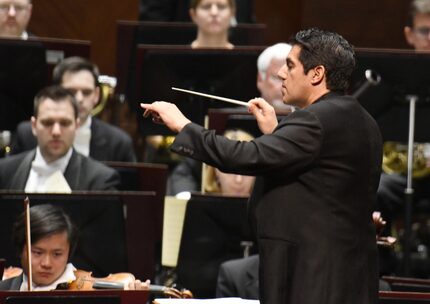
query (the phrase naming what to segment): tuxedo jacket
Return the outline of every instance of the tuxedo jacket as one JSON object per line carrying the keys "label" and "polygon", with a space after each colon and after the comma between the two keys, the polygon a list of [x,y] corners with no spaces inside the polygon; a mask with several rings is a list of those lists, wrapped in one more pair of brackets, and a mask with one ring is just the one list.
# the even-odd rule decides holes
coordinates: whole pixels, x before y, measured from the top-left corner
{"label": "tuxedo jacket", "polygon": [[[91,134],[89,156],[98,161],[111,161],[132,162],[136,161],[132,140],[128,134],[119,128],[93,117],[91,125]],[[20,122],[17,128],[16,134],[14,135],[11,146],[11,154],[16,154],[33,149],[37,146],[37,139],[32,133],[30,121]]]}
{"label": "tuxedo jacket", "polygon": [[306,304],[377,303],[378,287],[377,251],[375,238],[376,234],[372,218],[381,168],[382,150],[382,138],[377,124],[355,99],[332,92],[323,96],[306,108],[293,112],[281,121],[273,132],[259,137],[249,142],[232,141],[192,123],[186,125],[176,137],[171,149],[180,154],[200,160],[225,172],[257,176],[249,207],[258,239],[260,259],[260,300],[262,304],[273,303]]}
{"label": "tuxedo jacket", "polygon": [[243,299],[259,299],[259,286],[258,279],[259,257],[258,255],[253,255],[246,258],[232,260],[222,263],[220,267],[217,281],[216,296],[217,298],[224,297],[239,297]]}
{"label": "tuxedo jacket", "polygon": [[[73,192],[76,190],[86,191],[97,190],[97,191],[112,190],[116,190],[120,183],[120,178],[117,171],[101,163],[83,155],[74,150],[66,168],[64,176]],[[36,149],[0,159],[0,189],[15,190],[25,190],[25,186],[31,169],[32,162],[36,153]]]}
{"label": "tuxedo jacket", "polygon": [[23,274],[19,275],[19,276],[8,279],[1,281],[0,282],[0,290],[3,291],[19,291],[23,280]]}

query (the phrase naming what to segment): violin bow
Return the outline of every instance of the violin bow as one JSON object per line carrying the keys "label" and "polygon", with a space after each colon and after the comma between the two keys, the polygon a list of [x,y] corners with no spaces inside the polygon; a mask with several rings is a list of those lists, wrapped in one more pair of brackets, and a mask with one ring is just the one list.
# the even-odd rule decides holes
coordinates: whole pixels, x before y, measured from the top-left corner
{"label": "violin bow", "polygon": [[32,271],[31,250],[31,242],[30,211],[30,201],[28,197],[27,196],[24,200],[25,213],[26,221],[26,237],[27,257],[27,267],[28,271],[27,275],[28,279],[28,291],[32,291]]}

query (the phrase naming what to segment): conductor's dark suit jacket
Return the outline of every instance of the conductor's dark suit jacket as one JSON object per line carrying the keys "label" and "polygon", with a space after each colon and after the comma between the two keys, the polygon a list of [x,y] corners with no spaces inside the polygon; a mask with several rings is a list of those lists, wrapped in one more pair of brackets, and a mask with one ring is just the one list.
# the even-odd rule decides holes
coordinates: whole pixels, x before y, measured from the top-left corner
{"label": "conductor's dark suit jacket", "polygon": [[[74,150],[64,173],[65,178],[72,190],[97,190],[101,191],[108,190],[116,190],[120,183],[120,179],[119,175],[114,169],[110,168],[103,164],[88,157],[82,155]],[[1,159],[0,160],[0,189],[17,190],[24,190],[31,168],[32,161],[34,160],[36,149]]]}
{"label": "conductor's dark suit jacket", "polygon": [[16,291],[20,290],[21,285],[23,280],[23,274],[20,275],[6,280],[0,281],[0,290],[3,291]]}
{"label": "conductor's dark suit jacket", "polygon": [[[109,161],[132,162],[136,162],[136,155],[135,155],[132,141],[129,135],[121,129],[93,117],[91,125],[91,134],[89,156],[98,161]],[[32,133],[30,121],[20,122],[17,128],[16,134],[14,135],[11,146],[11,154],[16,154],[33,149],[37,146],[37,139]]]}
{"label": "conductor's dark suit jacket", "polygon": [[272,134],[264,135],[250,142],[231,141],[190,122],[178,135],[172,146],[172,151],[201,160],[226,172],[258,176],[250,201],[250,210],[255,223],[259,246],[260,262],[260,303],[319,304],[364,304],[377,302],[378,280],[377,251],[372,216],[380,174],[382,153],[382,139],[377,124],[355,99],[329,92],[307,108],[293,112],[280,122]]}

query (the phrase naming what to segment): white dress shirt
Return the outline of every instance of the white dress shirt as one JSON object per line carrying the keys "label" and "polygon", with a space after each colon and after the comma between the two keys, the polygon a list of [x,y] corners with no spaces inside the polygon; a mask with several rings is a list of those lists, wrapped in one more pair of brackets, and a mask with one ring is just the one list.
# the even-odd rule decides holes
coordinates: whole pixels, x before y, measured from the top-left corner
{"label": "white dress shirt", "polygon": [[39,146],[36,149],[36,155],[31,168],[29,176],[27,180],[25,188],[25,192],[33,193],[38,192],[45,192],[49,185],[46,184],[47,179],[55,173],[60,172],[63,176],[66,169],[70,159],[72,155],[73,150],[71,147],[65,155],[57,160],[50,163],[46,162],[41,153]]}

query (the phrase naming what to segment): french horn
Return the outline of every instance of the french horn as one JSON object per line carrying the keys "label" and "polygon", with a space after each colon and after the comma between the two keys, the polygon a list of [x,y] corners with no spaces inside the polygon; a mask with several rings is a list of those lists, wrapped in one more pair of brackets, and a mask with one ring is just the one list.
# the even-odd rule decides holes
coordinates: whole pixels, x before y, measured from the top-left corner
{"label": "french horn", "polygon": [[[396,142],[388,141],[383,144],[383,159],[382,168],[385,173],[390,174],[407,174],[407,146],[408,145]],[[427,159],[425,151],[426,147],[426,144],[419,143],[415,143],[413,147],[413,163],[412,174],[413,178],[420,178],[426,176],[430,173],[430,169],[427,165]]]}
{"label": "french horn", "polygon": [[91,111],[92,116],[96,116],[102,112],[106,106],[108,101],[113,97],[115,92],[115,88],[117,84],[117,78],[111,76],[105,75],[100,75],[98,78],[99,85],[100,89],[100,98],[99,102],[96,107],[93,108],[92,113]]}

